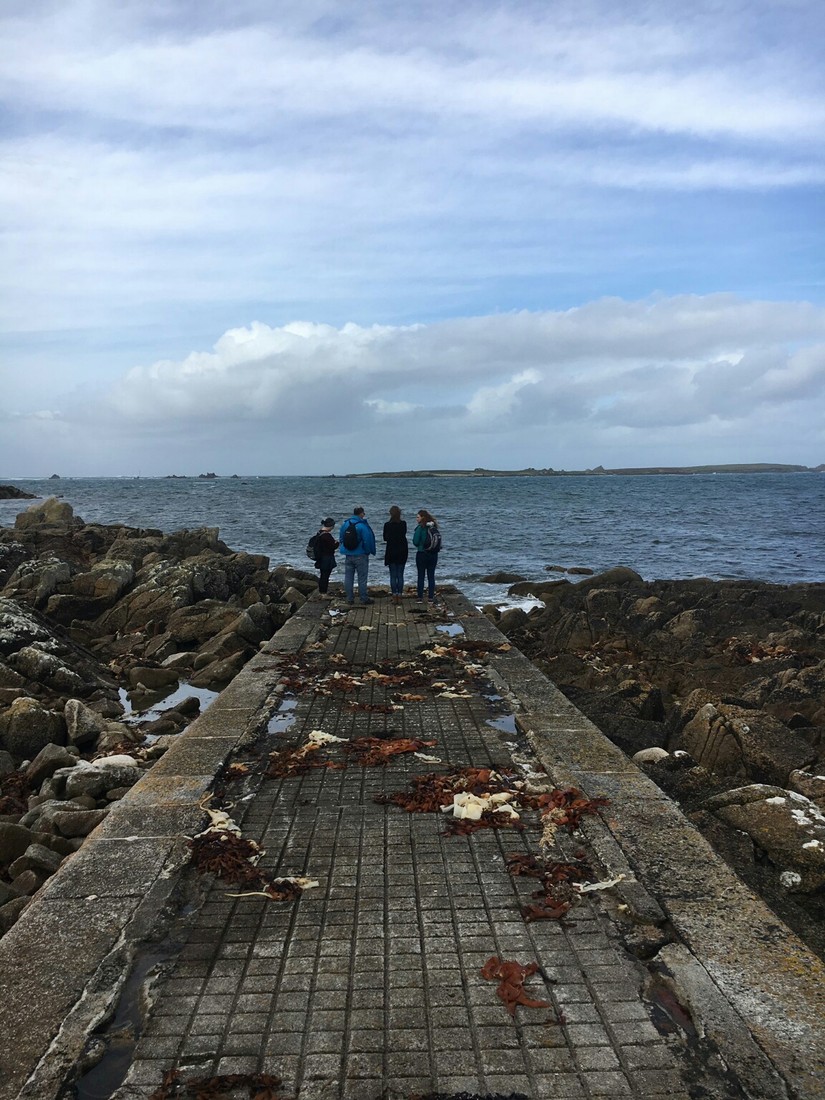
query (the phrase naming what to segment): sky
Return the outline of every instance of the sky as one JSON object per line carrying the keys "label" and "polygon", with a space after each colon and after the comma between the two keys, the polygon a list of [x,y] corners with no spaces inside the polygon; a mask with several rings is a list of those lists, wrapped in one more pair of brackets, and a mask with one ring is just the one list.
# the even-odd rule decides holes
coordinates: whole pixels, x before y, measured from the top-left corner
{"label": "sky", "polygon": [[747,462],[825,463],[825,56],[822,0],[700,0],[682,5],[604,0],[411,1],[133,0],[31,0],[0,9],[4,58],[0,76],[0,477],[343,473],[420,468],[585,468]]}

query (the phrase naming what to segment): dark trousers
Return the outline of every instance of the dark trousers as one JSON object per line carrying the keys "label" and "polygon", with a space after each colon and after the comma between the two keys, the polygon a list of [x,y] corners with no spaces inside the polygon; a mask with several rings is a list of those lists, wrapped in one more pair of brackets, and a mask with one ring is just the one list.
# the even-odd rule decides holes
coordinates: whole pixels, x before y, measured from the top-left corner
{"label": "dark trousers", "polygon": [[435,571],[438,560],[438,554],[427,551],[416,551],[416,563],[418,575],[417,586],[417,595],[419,600],[423,598],[425,579],[426,575],[428,591],[428,596],[431,601],[434,597],[435,591]]}
{"label": "dark trousers", "polygon": [[335,566],[335,559],[333,555],[322,555],[319,560],[319,593],[326,593],[328,590],[329,580],[331,573]]}

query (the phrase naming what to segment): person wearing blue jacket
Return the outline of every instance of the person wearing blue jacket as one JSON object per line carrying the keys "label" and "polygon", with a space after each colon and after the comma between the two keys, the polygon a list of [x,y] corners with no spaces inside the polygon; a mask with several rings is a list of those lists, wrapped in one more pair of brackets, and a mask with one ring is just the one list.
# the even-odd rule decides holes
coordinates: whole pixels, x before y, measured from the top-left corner
{"label": "person wearing blue jacket", "polygon": [[[366,519],[364,508],[359,506],[353,509],[353,515],[343,522],[339,530],[340,542],[339,551],[344,558],[344,586],[346,603],[354,604],[354,582],[357,575],[359,600],[363,605],[373,602],[368,596],[367,582],[370,556],[376,553],[375,535]],[[357,536],[357,545],[347,546],[354,538],[353,534],[348,535],[348,528],[352,528]]]}

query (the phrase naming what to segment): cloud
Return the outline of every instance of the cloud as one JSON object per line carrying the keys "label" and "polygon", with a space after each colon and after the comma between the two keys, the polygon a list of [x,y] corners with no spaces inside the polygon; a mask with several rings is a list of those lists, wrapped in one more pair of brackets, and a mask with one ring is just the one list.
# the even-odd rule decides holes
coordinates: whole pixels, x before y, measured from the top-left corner
{"label": "cloud", "polygon": [[[376,465],[400,448],[412,466],[421,423],[432,421],[458,464],[478,465],[478,447],[541,466],[550,427],[558,465],[575,452],[588,464],[599,446],[628,451],[666,446],[675,427],[695,446],[720,446],[720,425],[748,446],[747,424],[770,443],[762,416],[774,401],[793,411],[795,446],[807,445],[821,397],[822,310],[799,299],[821,301],[819,193],[825,174],[820,137],[825,119],[818,5],[812,0],[699,3],[675,8],[585,0],[442,3],[345,5],[319,0],[274,9],[266,0],[238,0],[230,5],[177,0],[34,0],[0,15],[5,47],[0,205],[5,213],[0,290],[5,392],[20,414],[13,435],[91,466],[106,461],[105,438],[136,464],[148,439],[163,465],[186,453],[182,433],[207,456],[211,445],[266,469],[271,438],[290,442],[326,427],[312,454],[329,466],[351,431],[365,432]],[[60,416],[51,436],[28,415],[45,402]]]}
{"label": "cloud", "polygon": [[341,434],[387,421],[412,428],[430,415],[448,416],[458,437],[488,431],[501,437],[531,431],[550,423],[577,423],[595,433],[603,426],[647,431],[659,427],[706,423],[714,418],[743,423],[758,409],[820,400],[825,380],[825,310],[802,303],[747,302],[728,295],[639,301],[604,300],[566,311],[496,315],[409,326],[333,326],[302,322],[275,328],[259,323],[225,333],[210,351],[131,370],[107,398],[120,422],[180,425],[214,422],[251,425],[277,417],[282,433],[312,433],[320,408],[333,412],[332,430]]}

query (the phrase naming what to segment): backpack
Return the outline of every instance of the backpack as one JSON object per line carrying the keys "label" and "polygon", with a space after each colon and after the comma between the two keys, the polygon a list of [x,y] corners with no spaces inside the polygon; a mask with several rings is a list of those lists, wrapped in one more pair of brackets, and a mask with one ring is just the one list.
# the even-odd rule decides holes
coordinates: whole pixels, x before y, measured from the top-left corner
{"label": "backpack", "polygon": [[314,562],[318,562],[318,543],[320,532],[318,532],[310,537],[305,550],[307,557]]}
{"label": "backpack", "polygon": [[357,550],[361,542],[360,534],[357,529],[357,524],[349,521],[342,534],[342,544],[345,549],[351,551]]}
{"label": "backpack", "polygon": [[441,534],[437,526],[433,525],[427,527],[427,535],[425,540],[423,549],[428,552],[438,553],[442,546],[442,539]]}

